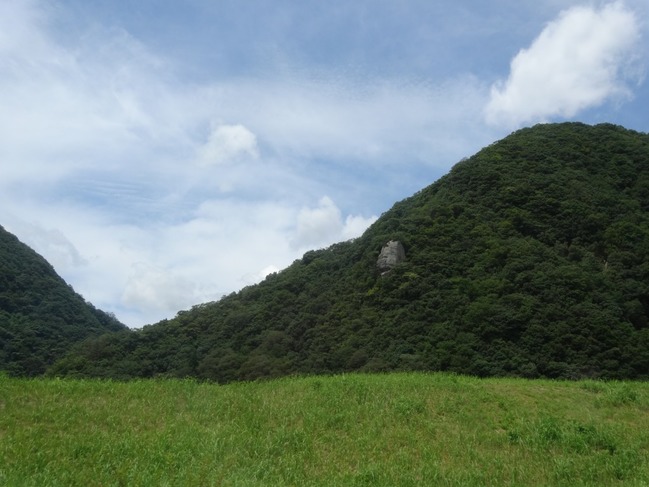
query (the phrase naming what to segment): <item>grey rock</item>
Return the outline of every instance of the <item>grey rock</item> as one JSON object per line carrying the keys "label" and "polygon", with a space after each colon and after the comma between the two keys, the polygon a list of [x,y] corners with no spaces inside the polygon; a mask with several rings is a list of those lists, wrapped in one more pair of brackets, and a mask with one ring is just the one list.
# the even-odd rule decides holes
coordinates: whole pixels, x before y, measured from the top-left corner
{"label": "grey rock", "polygon": [[405,251],[403,245],[398,241],[391,240],[384,245],[379,255],[377,262],[377,268],[382,275],[388,272],[398,264],[406,259]]}

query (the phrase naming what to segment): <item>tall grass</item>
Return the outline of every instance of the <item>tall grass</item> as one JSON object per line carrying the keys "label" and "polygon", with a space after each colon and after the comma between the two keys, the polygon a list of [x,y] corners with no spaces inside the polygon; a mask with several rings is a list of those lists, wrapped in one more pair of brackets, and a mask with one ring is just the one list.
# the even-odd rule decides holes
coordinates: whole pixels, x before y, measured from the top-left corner
{"label": "tall grass", "polygon": [[20,380],[0,376],[0,486],[294,486],[547,485],[571,486],[649,485],[649,383],[528,381],[508,379],[478,379],[442,374],[390,374],[297,378],[222,386],[191,381],[161,380],[126,382],[75,380]]}

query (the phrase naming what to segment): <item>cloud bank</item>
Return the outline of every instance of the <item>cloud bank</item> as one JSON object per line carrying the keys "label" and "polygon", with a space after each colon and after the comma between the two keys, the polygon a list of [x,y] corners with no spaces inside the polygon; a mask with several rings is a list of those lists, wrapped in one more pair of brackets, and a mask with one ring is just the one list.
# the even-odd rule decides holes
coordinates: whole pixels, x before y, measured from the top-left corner
{"label": "cloud bank", "polygon": [[586,6],[573,7],[560,13],[557,19],[549,23],[528,49],[521,50],[512,60],[509,78],[504,82],[499,82],[492,87],[490,100],[486,108],[486,116],[489,123],[515,127],[529,122],[544,121],[556,116],[568,118],[587,108],[600,105],[610,99],[631,96],[628,82],[637,81],[638,71],[632,67],[638,56],[640,37],[639,22],[635,14],[619,1],[598,9]]}

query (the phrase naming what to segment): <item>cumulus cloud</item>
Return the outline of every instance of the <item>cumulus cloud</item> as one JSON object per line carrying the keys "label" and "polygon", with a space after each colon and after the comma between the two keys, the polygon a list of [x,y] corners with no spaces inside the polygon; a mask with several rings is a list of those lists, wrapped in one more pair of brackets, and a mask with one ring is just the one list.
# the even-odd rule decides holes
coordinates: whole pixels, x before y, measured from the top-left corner
{"label": "cumulus cloud", "polygon": [[298,212],[295,234],[291,242],[292,246],[297,249],[324,247],[335,242],[360,236],[377,218],[374,216],[367,218],[360,216],[348,216],[343,223],[341,211],[337,206],[328,196],[323,196],[315,208],[304,207]]}
{"label": "cumulus cloud", "polygon": [[366,229],[378,219],[374,216],[368,218],[358,215],[348,215],[342,228],[341,233],[341,240],[347,240],[358,237],[363,234]]}
{"label": "cumulus cloud", "polygon": [[216,126],[210,135],[207,143],[198,149],[198,154],[199,164],[204,166],[215,165],[219,165],[231,162],[241,162],[247,159],[255,159],[259,157],[256,136],[248,129],[244,126],[239,124],[235,125],[223,125]]}
{"label": "cumulus cloud", "polygon": [[179,275],[172,270],[144,263],[135,263],[122,295],[122,302],[127,306],[151,313],[166,315],[191,306],[198,303],[200,296],[197,283]]}
{"label": "cumulus cloud", "polygon": [[570,117],[587,108],[599,105],[611,98],[629,96],[628,82],[638,73],[628,69],[635,59],[639,48],[639,25],[635,14],[620,2],[615,2],[598,9],[587,6],[577,6],[561,12],[557,19],[549,23],[528,49],[521,50],[511,62],[511,69],[508,79],[493,86],[490,100],[486,108],[486,115],[488,123],[514,126],[533,121],[543,121],[555,116]]}

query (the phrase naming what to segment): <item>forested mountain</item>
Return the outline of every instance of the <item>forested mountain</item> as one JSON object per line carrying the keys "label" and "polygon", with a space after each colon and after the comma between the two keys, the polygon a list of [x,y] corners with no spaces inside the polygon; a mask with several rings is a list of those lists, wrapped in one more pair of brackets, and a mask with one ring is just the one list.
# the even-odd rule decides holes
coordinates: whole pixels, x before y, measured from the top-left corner
{"label": "forested mountain", "polygon": [[[358,239],[308,253],[285,270],[225,298],[178,313],[176,318],[143,328],[88,341],[50,369],[50,374],[111,377],[194,376],[223,382],[298,373],[329,373],[345,371],[440,370],[483,376],[649,378],[649,135],[610,125],[589,126],[577,123],[542,125],[520,130],[456,165],[446,176],[390,209]],[[380,273],[376,265],[381,248],[391,239],[402,243],[407,258],[387,273]]]}
{"label": "forested mountain", "polygon": [[73,344],[90,336],[126,329],[119,321],[88,303],[60,278],[47,261],[0,226],[0,371],[4,370],[10,374],[32,376],[42,374],[48,366],[67,352]]}

